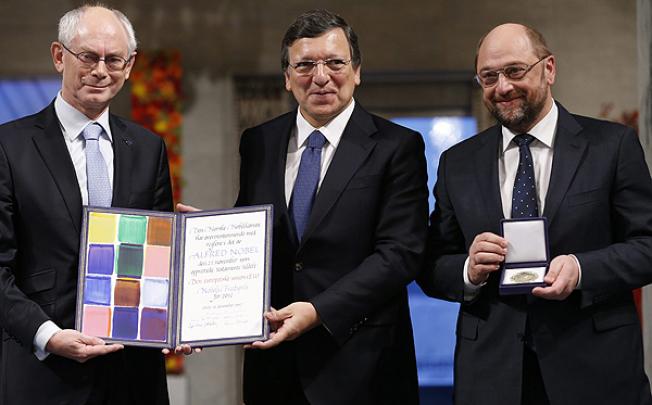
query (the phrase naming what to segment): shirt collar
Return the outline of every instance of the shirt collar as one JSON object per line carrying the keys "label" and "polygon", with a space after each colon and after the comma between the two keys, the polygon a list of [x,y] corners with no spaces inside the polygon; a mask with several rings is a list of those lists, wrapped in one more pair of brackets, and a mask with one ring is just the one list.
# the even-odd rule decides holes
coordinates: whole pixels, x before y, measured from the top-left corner
{"label": "shirt collar", "polygon": [[[549,148],[553,148],[554,139],[558,117],[558,108],[553,99],[551,110],[532,128],[527,132]],[[517,134],[504,126],[502,126],[503,143],[502,148],[502,154],[510,147],[517,147],[511,141]]]}
{"label": "shirt collar", "polygon": [[74,141],[89,124],[96,121],[103,129],[108,138],[108,140],[112,142],[112,136],[109,121],[109,109],[107,108],[96,120],[92,120],[65,101],[59,92],[56,97],[54,105],[56,114],[58,118],[64,134],[70,141]]}
{"label": "shirt collar", "polygon": [[313,127],[302,115],[300,109],[298,110],[296,122],[297,130],[297,149],[302,146],[313,131],[318,130],[322,133],[327,140],[329,144],[336,148],[338,145],[344,130],[353,112],[355,105],[355,101],[352,99],[348,106],[340,113],[325,125],[319,128]]}

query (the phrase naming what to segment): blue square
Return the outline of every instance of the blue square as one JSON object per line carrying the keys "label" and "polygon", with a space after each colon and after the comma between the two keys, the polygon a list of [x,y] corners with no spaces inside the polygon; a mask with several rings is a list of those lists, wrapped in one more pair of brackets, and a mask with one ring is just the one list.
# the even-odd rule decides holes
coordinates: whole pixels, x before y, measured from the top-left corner
{"label": "blue square", "polygon": [[105,277],[88,276],[85,278],[84,297],[84,303],[88,304],[111,305],[111,278]]}

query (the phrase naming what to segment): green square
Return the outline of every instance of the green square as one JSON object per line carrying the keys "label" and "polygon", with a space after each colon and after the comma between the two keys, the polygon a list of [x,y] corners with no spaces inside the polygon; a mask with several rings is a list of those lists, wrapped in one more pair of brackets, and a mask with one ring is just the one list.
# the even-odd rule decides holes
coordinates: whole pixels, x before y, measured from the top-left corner
{"label": "green square", "polygon": [[118,277],[141,278],[143,269],[143,245],[124,244],[120,244],[118,251],[118,260],[117,273]]}
{"label": "green square", "polygon": [[118,238],[120,242],[136,244],[144,244],[146,239],[147,217],[134,215],[122,215],[119,224],[119,233]]}

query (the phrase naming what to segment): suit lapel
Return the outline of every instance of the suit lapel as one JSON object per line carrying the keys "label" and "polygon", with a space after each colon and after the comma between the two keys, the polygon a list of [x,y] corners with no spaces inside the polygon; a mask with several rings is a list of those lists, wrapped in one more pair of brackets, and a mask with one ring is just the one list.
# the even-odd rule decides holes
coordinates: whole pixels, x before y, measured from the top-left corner
{"label": "suit lapel", "polygon": [[587,142],[585,138],[578,135],[582,128],[572,116],[569,112],[564,109],[560,104],[557,104],[559,108],[559,113],[557,129],[554,145],[554,154],[550,181],[544,211],[544,216],[548,218],[549,223],[551,223],[568,188],[575,174],[583,156],[587,146]]}
{"label": "suit lapel", "polygon": [[313,206],[308,224],[303,237],[304,243],[330,210],[344,190],[349,181],[364,162],[376,143],[370,136],[377,131],[370,114],[357,104],[343,133],[332,161],[325,176]]}
{"label": "suit lapel", "polygon": [[[504,217],[502,208],[502,204],[498,174],[498,156],[501,136],[501,127],[498,125],[493,127],[483,134],[477,135],[482,137],[480,146],[474,153],[474,161],[476,176],[480,193],[480,197],[486,209],[486,217],[492,225],[491,229],[495,228],[496,219],[501,219]],[[486,166],[489,162],[489,167]]]}
{"label": "suit lapel", "polygon": [[129,202],[130,192],[130,179],[133,174],[131,172],[132,168],[134,141],[127,131],[123,122],[113,115],[110,115],[110,125],[113,139],[114,159],[114,174],[112,204],[113,207],[127,207]]}
{"label": "suit lapel", "polygon": [[81,211],[82,203],[80,190],[74,167],[68,150],[65,143],[64,137],[54,110],[54,105],[53,103],[40,113],[41,117],[37,121],[35,125],[43,130],[32,138],[37,150],[44,161],[56,184],[63,199],[76,231],[80,232]]}

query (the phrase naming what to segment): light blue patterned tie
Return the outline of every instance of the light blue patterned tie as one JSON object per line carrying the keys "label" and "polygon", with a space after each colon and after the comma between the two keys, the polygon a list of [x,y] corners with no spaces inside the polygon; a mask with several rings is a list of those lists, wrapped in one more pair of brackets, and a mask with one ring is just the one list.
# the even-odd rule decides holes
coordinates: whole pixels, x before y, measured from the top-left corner
{"label": "light blue patterned tie", "polygon": [[526,134],[514,136],[513,140],[519,147],[519,165],[517,171],[513,188],[512,209],[511,218],[538,217],[538,204],[532,155],[528,145],[535,139],[532,135]]}
{"label": "light blue patterned tie", "polygon": [[295,225],[298,238],[300,242],[308,222],[315,196],[320,176],[321,160],[321,153],[326,140],[323,134],[319,131],[315,130],[310,135],[308,139],[308,144],[302,154],[298,173],[294,187],[290,205],[290,213]]}
{"label": "light blue patterned tie", "polygon": [[106,163],[99,148],[99,139],[104,130],[98,123],[91,123],[84,129],[82,133],[86,141],[85,149],[86,159],[87,184],[88,194],[88,205],[92,206],[107,207],[111,207],[112,197],[112,190],[109,179]]}

